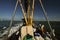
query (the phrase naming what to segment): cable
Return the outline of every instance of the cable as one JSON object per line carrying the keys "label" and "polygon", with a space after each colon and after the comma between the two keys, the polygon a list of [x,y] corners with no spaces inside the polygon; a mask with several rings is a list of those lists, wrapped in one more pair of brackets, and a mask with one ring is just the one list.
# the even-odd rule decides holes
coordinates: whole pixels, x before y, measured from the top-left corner
{"label": "cable", "polygon": [[52,28],[48,19],[47,14],[44,8],[41,0],[38,1],[40,2],[43,12],[45,17],[47,21],[51,31],[51,32],[54,37],[53,33]]}
{"label": "cable", "polygon": [[32,7],[32,17],[31,22],[32,20],[31,25],[33,21],[33,20],[34,8],[34,1],[36,0],[33,0]]}
{"label": "cable", "polygon": [[24,9],[20,0],[18,0],[20,4],[20,6],[22,10],[23,15],[26,22],[26,26],[28,24],[26,16],[26,12],[25,14]]}
{"label": "cable", "polygon": [[13,13],[11,19],[10,25],[8,29],[7,28],[8,31],[8,35],[12,26],[13,21],[15,14],[17,8],[18,2],[18,0],[17,0]]}

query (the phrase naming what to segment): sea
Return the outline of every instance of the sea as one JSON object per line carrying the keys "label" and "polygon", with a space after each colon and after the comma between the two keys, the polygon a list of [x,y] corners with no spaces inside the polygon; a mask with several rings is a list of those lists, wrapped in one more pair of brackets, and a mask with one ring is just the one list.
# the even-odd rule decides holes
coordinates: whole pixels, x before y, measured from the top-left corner
{"label": "sea", "polygon": [[[54,29],[55,30],[55,34],[57,39],[60,40],[60,21],[50,21],[50,24],[53,30]],[[3,29],[5,26],[7,30],[8,26],[9,28],[10,22],[11,21],[0,21],[0,36],[2,32],[3,33],[5,29]],[[33,21],[33,23],[37,25],[34,25],[38,27],[39,23],[40,24],[45,26],[45,30],[49,32],[50,32],[50,29],[48,24],[47,21]],[[19,21],[13,21],[12,27],[13,26],[15,26],[15,24],[19,24],[23,22]]]}

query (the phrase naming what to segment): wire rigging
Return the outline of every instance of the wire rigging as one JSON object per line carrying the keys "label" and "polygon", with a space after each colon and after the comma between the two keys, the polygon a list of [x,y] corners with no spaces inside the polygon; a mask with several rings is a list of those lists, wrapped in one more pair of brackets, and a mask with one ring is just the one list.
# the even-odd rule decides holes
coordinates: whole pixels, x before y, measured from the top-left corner
{"label": "wire rigging", "polygon": [[[15,14],[18,4],[18,1],[20,3],[20,7],[21,7],[24,18],[26,22],[27,25],[28,23],[26,16],[26,12],[25,14],[24,9],[22,5],[21,0],[17,0],[13,13],[11,19],[10,25],[8,29],[7,28],[8,32],[9,35],[10,30],[11,29],[14,18]],[[39,0],[40,3],[44,14],[45,18],[47,21],[52,34],[54,37],[53,33],[52,28],[49,21],[47,16],[47,12],[46,12],[42,3],[42,0]],[[32,7],[32,19],[33,21],[33,17],[34,9],[34,0],[33,0]]]}
{"label": "wire rigging", "polygon": [[13,13],[11,19],[10,25],[8,29],[8,35],[10,31],[10,29],[11,29],[14,18],[16,10],[18,5],[18,1],[17,0]]}
{"label": "wire rigging", "polygon": [[32,5],[32,21],[33,23],[33,19],[34,9],[34,1],[36,0],[33,0]]}
{"label": "wire rigging", "polygon": [[40,3],[44,14],[45,18],[47,21],[52,34],[54,37],[53,33],[52,28],[48,19],[47,14],[47,13],[44,8],[42,2],[42,0],[39,0]]}

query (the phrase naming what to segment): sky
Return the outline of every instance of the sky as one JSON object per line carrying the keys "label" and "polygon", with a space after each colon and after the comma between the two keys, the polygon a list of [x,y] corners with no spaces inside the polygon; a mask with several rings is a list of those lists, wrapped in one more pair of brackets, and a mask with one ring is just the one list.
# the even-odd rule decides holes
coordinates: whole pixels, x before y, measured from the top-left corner
{"label": "sky", "polygon": [[[47,13],[48,19],[48,20],[53,21],[60,21],[60,0],[42,0],[42,2]],[[0,0],[0,18],[1,20],[5,19],[6,20],[10,20],[11,18],[11,16],[13,12],[14,8],[16,4],[16,1],[18,0]],[[45,18],[43,12],[38,0],[35,0],[34,11],[34,19],[42,21],[43,20],[44,22]],[[17,20],[19,20],[23,18],[23,16],[20,6],[18,5],[14,19]]]}

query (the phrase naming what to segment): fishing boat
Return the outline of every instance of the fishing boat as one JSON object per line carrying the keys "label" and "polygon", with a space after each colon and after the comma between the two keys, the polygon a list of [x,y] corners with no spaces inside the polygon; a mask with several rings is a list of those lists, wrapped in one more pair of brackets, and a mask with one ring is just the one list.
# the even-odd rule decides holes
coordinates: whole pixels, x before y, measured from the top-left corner
{"label": "fishing boat", "polygon": [[[46,33],[48,34],[45,34],[44,29],[44,25],[39,24],[39,27],[35,27],[35,24],[33,23],[34,19],[33,21],[34,9],[34,4],[35,6],[34,2],[35,3],[34,1],[36,0],[30,0],[32,1],[28,0],[24,0],[25,2],[24,1],[25,5],[25,10],[24,10],[21,0],[17,0],[15,8],[12,15],[10,25],[4,32],[1,36],[2,39],[0,40],[58,40],[54,38],[56,37],[55,36],[50,24],[49,20],[48,19],[47,14],[43,6],[42,1],[43,0],[38,0],[40,3],[42,9],[45,17],[48,23],[49,27],[51,30],[51,34],[49,34],[49,32]],[[24,18],[22,18],[22,23],[14,25],[16,26],[14,27],[12,27],[12,25],[14,18],[16,10],[18,3],[20,4],[20,7],[22,11]],[[33,6],[30,6],[30,1],[32,4],[31,5]],[[29,7],[32,7],[32,10],[30,10],[31,8]],[[26,15],[27,14],[29,15]]]}

